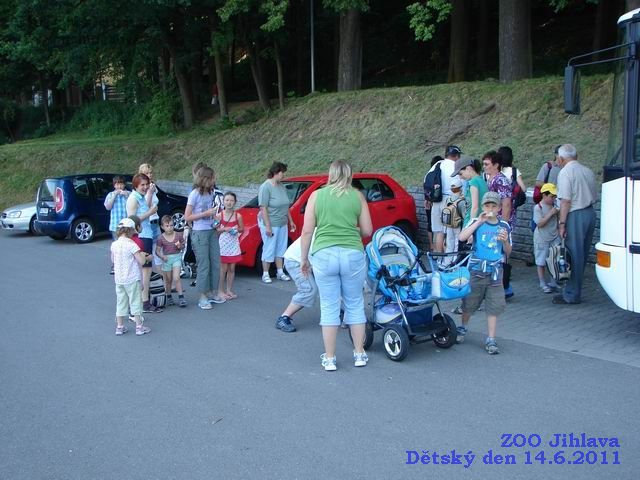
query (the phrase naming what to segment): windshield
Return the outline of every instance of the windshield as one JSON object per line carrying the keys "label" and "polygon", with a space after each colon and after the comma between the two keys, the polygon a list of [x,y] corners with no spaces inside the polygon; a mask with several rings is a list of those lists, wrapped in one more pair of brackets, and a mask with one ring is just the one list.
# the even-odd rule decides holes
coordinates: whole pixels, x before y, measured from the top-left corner
{"label": "windshield", "polygon": [[[621,166],[623,161],[622,154],[623,130],[624,105],[625,69],[626,61],[617,61],[615,64],[615,70],[613,84],[613,95],[609,129],[609,134],[607,150],[607,165],[616,166]],[[619,44],[624,44],[627,39],[626,31],[629,31],[625,28],[621,32]],[[616,51],[617,56],[622,56],[628,53],[627,51],[628,47],[624,47]]]}

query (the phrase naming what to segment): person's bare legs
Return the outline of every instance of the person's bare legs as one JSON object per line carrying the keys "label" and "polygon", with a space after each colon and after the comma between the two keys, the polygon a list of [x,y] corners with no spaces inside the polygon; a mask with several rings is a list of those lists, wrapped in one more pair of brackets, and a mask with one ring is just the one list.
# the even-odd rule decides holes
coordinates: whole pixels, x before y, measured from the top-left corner
{"label": "person's bare legs", "polygon": [[325,350],[325,354],[326,358],[330,358],[335,357],[336,345],[337,336],[338,330],[338,326],[322,326],[323,339]]}
{"label": "person's bare legs", "polygon": [[226,294],[232,298],[236,298],[236,294],[232,290],[233,283],[235,278],[235,264],[227,264],[226,281]]}
{"label": "person's bare legs", "polygon": [[433,235],[433,252],[436,253],[443,253],[444,251],[444,232],[434,232]]}
{"label": "person's bare legs", "polygon": [[366,324],[362,323],[363,324],[357,324],[349,325],[352,339],[354,344],[354,351],[357,353],[364,353],[365,328]]}
{"label": "person's bare legs", "polygon": [[142,298],[143,302],[149,302],[149,293],[150,279],[152,271],[152,268],[142,268],[142,275],[143,279],[142,286]]}
{"label": "person's bare legs", "polygon": [[285,310],[282,315],[283,316],[293,317],[296,313],[304,308],[303,306],[292,303],[290,303]]}
{"label": "person's bare legs", "polygon": [[218,296],[221,297],[225,297],[225,284],[226,278],[228,274],[228,267],[229,265],[225,263],[221,263],[220,266],[220,274],[218,290]]}
{"label": "person's bare legs", "polygon": [[496,315],[487,315],[487,321],[488,337],[496,338],[495,337],[496,335],[497,317]]}
{"label": "person's bare legs", "polygon": [[270,267],[272,262],[268,262],[262,261],[263,275],[268,274],[269,274]]}

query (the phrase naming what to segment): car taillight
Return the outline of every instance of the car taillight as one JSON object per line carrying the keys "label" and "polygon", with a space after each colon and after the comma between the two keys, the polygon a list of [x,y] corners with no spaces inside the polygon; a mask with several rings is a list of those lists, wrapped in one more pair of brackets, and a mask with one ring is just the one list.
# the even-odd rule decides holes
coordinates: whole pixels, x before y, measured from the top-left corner
{"label": "car taillight", "polygon": [[61,212],[64,208],[64,196],[63,191],[60,187],[56,187],[55,194],[55,209],[56,213],[57,213]]}

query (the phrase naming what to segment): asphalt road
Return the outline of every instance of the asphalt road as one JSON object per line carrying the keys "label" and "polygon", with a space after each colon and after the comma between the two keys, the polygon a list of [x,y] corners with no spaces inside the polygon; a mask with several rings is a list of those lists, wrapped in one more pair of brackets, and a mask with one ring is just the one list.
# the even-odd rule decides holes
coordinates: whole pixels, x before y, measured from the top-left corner
{"label": "asphalt road", "polygon": [[[3,309],[0,334],[0,479],[270,479],[363,478],[567,479],[636,479],[639,466],[640,433],[637,406],[640,395],[640,369],[509,340],[500,340],[502,354],[491,357],[483,351],[479,334],[448,350],[439,350],[431,343],[412,346],[406,361],[397,364],[384,357],[378,332],[367,368],[353,368],[348,334],[342,330],[338,342],[338,372],[322,371],[319,355],[323,352],[317,308],[301,312],[295,320],[300,331],[286,335],[274,328],[274,321],[288,301],[294,286],[278,282],[266,287],[254,273],[243,271],[237,281],[238,299],[202,312],[195,307],[195,289],[188,287],[189,307],[147,317],[153,333],[143,337],[114,335],[115,296],[112,277],[107,274],[109,243],[105,238],[87,246],[2,232],[0,239],[3,269],[0,286]],[[617,439],[617,446],[565,448],[549,446],[556,432]],[[472,464],[441,464],[440,454],[475,454]],[[494,455],[510,455],[515,464],[486,464],[482,458],[490,449]],[[507,434],[524,434],[526,447],[510,446]],[[438,452],[437,463],[422,464],[423,451]],[[517,446],[523,437],[513,437]]]}

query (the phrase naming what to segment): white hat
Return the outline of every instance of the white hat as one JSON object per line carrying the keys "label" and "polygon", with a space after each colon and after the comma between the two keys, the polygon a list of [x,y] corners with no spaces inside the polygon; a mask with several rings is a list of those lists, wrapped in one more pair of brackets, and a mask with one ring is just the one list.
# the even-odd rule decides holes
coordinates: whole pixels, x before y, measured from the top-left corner
{"label": "white hat", "polygon": [[119,222],[118,227],[135,228],[135,224],[133,220],[129,218],[124,218]]}
{"label": "white hat", "polygon": [[462,186],[463,184],[461,179],[456,177],[455,177],[453,178],[452,179],[450,185],[451,188],[462,188]]}

